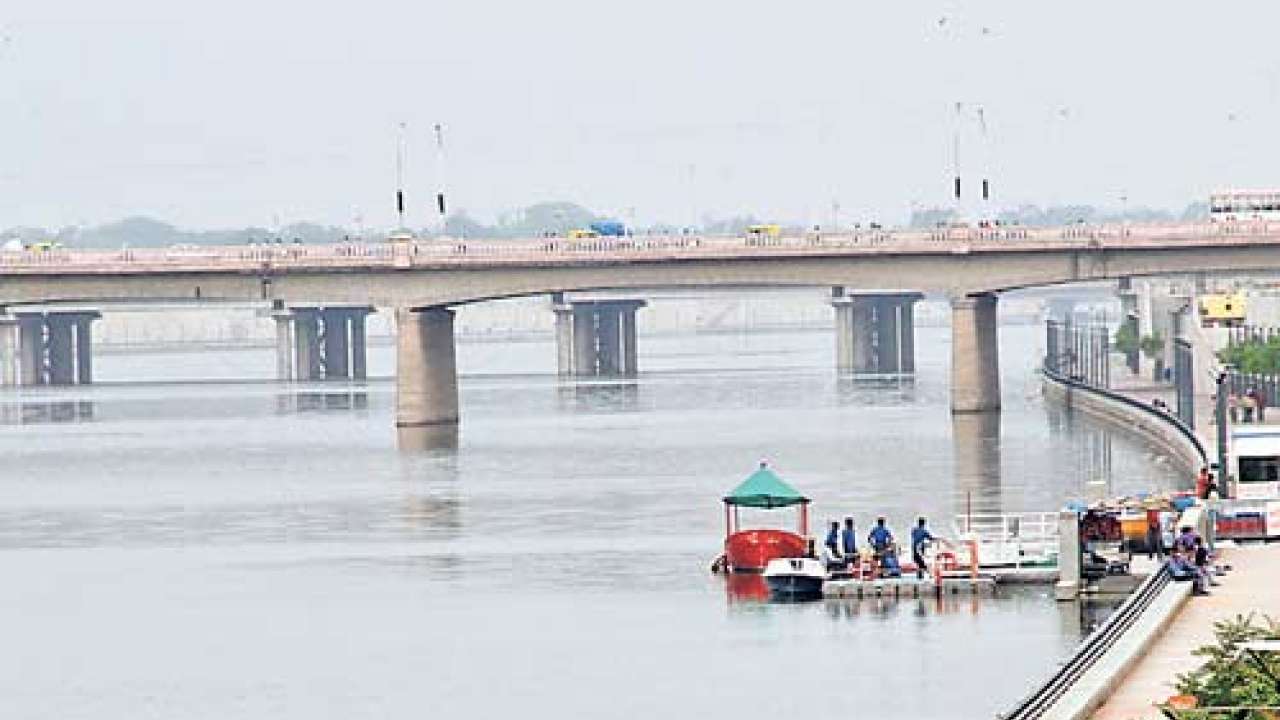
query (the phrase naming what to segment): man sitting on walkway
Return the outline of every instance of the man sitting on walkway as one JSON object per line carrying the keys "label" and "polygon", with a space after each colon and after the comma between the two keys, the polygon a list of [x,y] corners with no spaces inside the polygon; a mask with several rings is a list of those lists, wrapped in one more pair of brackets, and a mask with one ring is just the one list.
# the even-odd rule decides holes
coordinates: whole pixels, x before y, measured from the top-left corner
{"label": "man sitting on walkway", "polygon": [[1205,577],[1196,566],[1193,559],[1184,553],[1179,546],[1175,548],[1168,561],[1171,575],[1175,581],[1191,581],[1193,585],[1193,595],[1208,595],[1209,593],[1205,585]]}

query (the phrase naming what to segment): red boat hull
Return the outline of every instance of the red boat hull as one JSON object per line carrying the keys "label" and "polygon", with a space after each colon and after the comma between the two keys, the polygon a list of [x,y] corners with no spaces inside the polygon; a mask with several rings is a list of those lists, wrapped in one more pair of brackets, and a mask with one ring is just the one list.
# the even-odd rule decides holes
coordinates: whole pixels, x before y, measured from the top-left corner
{"label": "red boat hull", "polygon": [[728,565],[732,572],[762,572],[770,560],[785,557],[802,557],[807,549],[806,540],[798,534],[782,530],[763,529],[742,531],[731,534],[725,541],[725,554]]}

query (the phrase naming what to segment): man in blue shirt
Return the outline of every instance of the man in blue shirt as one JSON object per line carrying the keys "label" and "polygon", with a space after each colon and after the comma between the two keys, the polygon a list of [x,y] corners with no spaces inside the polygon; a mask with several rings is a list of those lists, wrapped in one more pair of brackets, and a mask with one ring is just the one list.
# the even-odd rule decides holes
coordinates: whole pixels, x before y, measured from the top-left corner
{"label": "man in blue shirt", "polygon": [[842,551],[846,562],[852,562],[856,560],[857,555],[856,538],[854,526],[854,522],[852,517],[846,517],[844,521],[844,528],[841,533],[841,537]]}
{"label": "man in blue shirt", "polygon": [[886,521],[884,517],[877,517],[876,524],[869,533],[868,538],[869,543],[877,554],[882,554],[893,540],[892,534],[885,525]]}
{"label": "man in blue shirt", "polygon": [[919,517],[917,526],[912,529],[911,538],[913,561],[916,566],[918,579],[923,579],[928,569],[923,555],[924,546],[928,543],[934,541],[934,538],[926,527],[926,521],[925,517]]}
{"label": "man in blue shirt", "polygon": [[824,544],[828,551],[828,556],[832,562],[838,562],[841,558],[841,554],[839,550],[839,523],[836,521],[832,521],[829,531],[825,539]]}

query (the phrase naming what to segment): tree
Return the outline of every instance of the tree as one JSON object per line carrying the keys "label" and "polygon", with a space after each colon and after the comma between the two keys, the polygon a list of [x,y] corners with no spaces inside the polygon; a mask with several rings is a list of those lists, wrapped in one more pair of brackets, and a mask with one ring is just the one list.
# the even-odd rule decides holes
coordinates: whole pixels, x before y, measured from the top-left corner
{"label": "tree", "polygon": [[1113,343],[1115,350],[1128,355],[1139,351],[1140,341],[1137,332],[1130,323],[1123,323],[1118,329],[1115,334]]}
{"label": "tree", "polygon": [[1251,374],[1280,374],[1280,336],[1273,336],[1266,339],[1251,339],[1242,343],[1234,344],[1218,353],[1218,358],[1225,364],[1233,366],[1243,372]]}
{"label": "tree", "polygon": [[1157,332],[1144,337],[1139,342],[1140,351],[1149,359],[1156,360],[1161,360],[1164,352],[1164,339],[1160,333]]}
{"label": "tree", "polygon": [[[1179,675],[1177,685],[1178,691],[1196,697],[1200,707],[1227,706],[1280,706],[1280,657],[1272,653],[1255,655],[1240,650],[1240,644],[1255,640],[1280,640],[1280,624],[1266,616],[1256,621],[1253,613],[1214,623],[1216,643],[1193,650],[1194,655],[1205,659],[1204,665],[1190,672]],[[1268,717],[1259,713],[1235,717]]]}

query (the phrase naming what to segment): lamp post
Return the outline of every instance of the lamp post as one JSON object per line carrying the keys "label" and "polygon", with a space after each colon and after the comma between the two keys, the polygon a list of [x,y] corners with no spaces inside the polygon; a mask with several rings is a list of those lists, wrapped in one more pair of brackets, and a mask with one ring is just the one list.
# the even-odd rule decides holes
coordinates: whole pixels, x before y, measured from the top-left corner
{"label": "lamp post", "polygon": [[1228,496],[1228,472],[1229,468],[1227,454],[1228,430],[1228,422],[1227,371],[1223,370],[1216,376],[1216,402],[1215,406],[1216,424],[1216,437],[1218,461],[1218,488],[1219,496],[1224,498]]}

